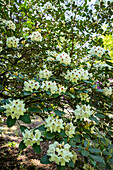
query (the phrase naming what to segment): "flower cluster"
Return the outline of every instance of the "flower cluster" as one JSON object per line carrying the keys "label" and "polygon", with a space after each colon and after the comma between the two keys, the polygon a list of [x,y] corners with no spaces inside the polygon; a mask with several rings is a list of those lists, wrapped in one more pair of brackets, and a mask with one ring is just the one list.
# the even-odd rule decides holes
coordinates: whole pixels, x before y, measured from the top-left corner
{"label": "flower cluster", "polygon": [[89,76],[92,76],[91,73],[89,75],[88,70],[80,69],[76,70],[78,69],[75,69],[71,71],[67,71],[67,75],[65,77],[66,79],[73,82],[77,82],[79,80],[85,80],[89,79]]}
{"label": "flower cluster", "polygon": [[68,0],[68,3],[72,4],[72,3],[76,1],[74,0]]}
{"label": "flower cluster", "polygon": [[43,8],[46,9],[53,9],[53,7],[51,3],[50,2],[46,2],[48,3],[45,3]]}
{"label": "flower cluster", "polygon": [[74,162],[74,164],[77,159],[77,155],[73,150],[71,153],[70,148],[72,147],[68,144],[64,144],[64,142],[61,144],[57,143],[59,142],[54,142],[53,144],[49,145],[49,148],[47,152],[47,155],[51,157],[49,159],[52,163],[52,161],[59,165],[60,164],[61,166],[65,166],[66,163],[72,160]]}
{"label": "flower cluster", "polygon": [[57,55],[56,58],[57,61],[60,61],[60,63],[63,63],[67,65],[71,63],[71,59],[67,53],[63,52],[62,53]]}
{"label": "flower cluster", "polygon": [[14,36],[12,37],[7,38],[7,39],[6,43],[9,48],[13,47],[16,48],[17,48],[19,41],[19,39]]}
{"label": "flower cluster", "polygon": [[68,88],[61,85],[59,85],[59,94],[64,93],[65,93],[67,89]]}
{"label": "flower cluster", "polygon": [[54,132],[59,132],[60,134],[61,129],[64,129],[63,124],[63,120],[58,118],[59,117],[52,117],[48,116],[47,120],[46,118],[45,121],[46,125],[45,126],[47,129],[47,131],[51,131],[51,133]]}
{"label": "flower cluster", "polygon": [[65,93],[67,89],[68,88],[63,87],[65,86],[59,85],[59,89],[57,86],[56,82],[54,81],[55,82],[49,81],[44,81],[46,82],[42,82],[41,88],[45,91],[46,91],[50,90],[51,94],[58,94]]}
{"label": "flower cluster", "polygon": [[109,65],[104,62],[98,61],[98,62],[93,64],[94,67],[99,70],[104,68],[107,67],[110,69],[112,69],[113,67]]}
{"label": "flower cluster", "polygon": [[82,101],[90,102],[89,101],[90,98],[88,94],[84,93],[80,93],[81,102]]}
{"label": "flower cluster", "polygon": [[94,55],[101,56],[105,53],[105,50],[99,46],[98,47],[94,46],[95,47],[92,47],[90,51],[90,55]]}
{"label": "flower cluster", "polygon": [[10,20],[6,22],[6,24],[8,27],[8,29],[11,29],[15,31],[15,27],[16,28],[14,23]]}
{"label": "flower cluster", "polygon": [[7,114],[7,116],[11,116],[13,118],[11,119],[17,118],[18,120],[20,116],[25,114],[23,113],[26,112],[25,105],[23,102],[25,101],[18,99],[17,100],[9,101],[11,103],[4,105],[4,108],[7,110],[5,111]]}
{"label": "flower cluster", "polygon": [[41,133],[38,129],[34,131],[36,132],[34,134],[33,130],[30,130],[26,129],[23,134],[23,140],[25,144],[25,146],[29,146],[27,145],[33,146],[33,144],[37,143],[35,144],[40,145],[40,141],[42,141],[41,137]]}
{"label": "flower cluster", "polygon": [[70,123],[68,123],[66,124],[64,129],[66,134],[69,138],[72,138],[75,133],[75,128],[76,128],[71,121]]}
{"label": "flower cluster", "polygon": [[36,32],[32,32],[32,34],[30,36],[32,41],[42,41],[42,37],[40,33],[38,31]]}
{"label": "flower cluster", "polygon": [[105,87],[104,90],[104,94],[107,96],[112,94],[112,88],[110,86],[109,88]]}
{"label": "flower cluster", "polygon": [[88,105],[78,105],[76,106],[77,108],[74,112],[76,119],[76,120],[79,119],[81,120],[85,118],[89,118],[93,113],[92,109],[91,111],[91,106],[90,105],[86,106]]}
{"label": "flower cluster", "polygon": [[52,72],[46,69],[44,70],[40,70],[39,75],[40,79],[41,78],[49,79],[49,78],[52,74]]}
{"label": "flower cluster", "polygon": [[33,88],[34,89],[36,90],[40,87],[39,82],[35,82],[34,80],[27,80],[29,81],[25,81],[24,84],[24,90],[27,91],[33,92]]}
{"label": "flower cluster", "polygon": [[50,81],[44,81],[46,82],[42,82],[41,88],[45,91],[46,91],[50,90],[51,94],[59,93],[58,92],[58,88],[55,81],[54,82]]}

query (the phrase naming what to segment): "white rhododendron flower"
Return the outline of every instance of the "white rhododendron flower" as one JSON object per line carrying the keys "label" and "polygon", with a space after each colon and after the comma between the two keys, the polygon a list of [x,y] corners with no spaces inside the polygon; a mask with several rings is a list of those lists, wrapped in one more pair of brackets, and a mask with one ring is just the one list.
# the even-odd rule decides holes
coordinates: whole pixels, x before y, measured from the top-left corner
{"label": "white rhododendron flower", "polygon": [[6,44],[10,49],[12,47],[17,48],[19,41],[19,39],[14,36],[12,37],[8,37],[6,43]]}
{"label": "white rhododendron flower", "polygon": [[51,133],[54,132],[59,132],[60,134],[61,129],[64,129],[63,124],[63,120],[58,118],[59,117],[53,117],[47,116],[49,117],[45,119],[45,123],[46,123],[45,127],[47,128],[47,131],[51,131]]}
{"label": "white rhododendron flower", "polygon": [[50,2],[47,2],[45,3],[43,8],[46,9],[53,9],[54,8]]}
{"label": "white rhododendron flower", "polygon": [[83,58],[79,61],[84,62],[85,62],[89,60],[90,60],[90,55],[87,55],[87,56]]}
{"label": "white rhododendron flower", "polygon": [[64,129],[66,134],[69,138],[72,138],[75,133],[75,128],[76,128],[71,121],[70,123],[68,123],[66,124]]}
{"label": "white rhododendron flower", "polygon": [[59,95],[61,93],[65,93],[67,89],[68,88],[63,87],[65,86],[60,86],[62,87],[59,87]]}
{"label": "white rhododendron flower", "polygon": [[110,86],[109,88],[105,87],[104,90],[104,94],[107,96],[111,95],[113,92],[112,93],[112,88]]}
{"label": "white rhododendron flower", "polygon": [[52,74],[52,72],[46,69],[44,70],[40,70],[39,75],[40,79],[41,78],[49,79],[49,78]]}
{"label": "white rhododendron flower", "polygon": [[42,37],[40,33],[38,31],[36,32],[32,32],[32,34],[30,36],[32,41],[42,41]]}
{"label": "white rhododendron flower", "polygon": [[15,31],[16,26],[15,25],[11,20],[7,21],[6,22],[7,27],[8,25],[8,29],[11,29]]}
{"label": "white rhododendron flower", "polygon": [[90,55],[94,55],[101,56],[105,53],[105,50],[99,46],[96,47],[95,45],[94,47],[92,47],[90,51]]}
{"label": "white rhododendron flower", "polygon": [[77,82],[79,80],[86,80],[90,78],[92,76],[91,73],[88,73],[88,70],[80,69],[75,69],[71,71],[67,71],[67,73],[65,77],[65,79],[66,79],[73,82]]}
{"label": "white rhododendron flower", "polygon": [[54,142],[54,143],[49,145],[49,148],[47,152],[47,155],[50,156],[49,160],[50,162],[54,162],[59,165],[60,164],[62,165],[60,166],[65,166],[66,163],[72,160],[75,164],[76,159],[77,161],[77,156],[75,152],[73,150],[71,153],[70,148],[72,147],[68,144],[64,144],[64,142],[61,144],[57,143],[59,142]]}
{"label": "white rhododendron flower", "polygon": [[68,0],[68,3],[72,4],[72,3],[76,1],[74,0]]}
{"label": "white rhododendron flower", "polygon": [[71,63],[71,59],[69,55],[67,53],[63,52],[63,53],[57,55],[56,58],[57,61],[60,61],[60,63],[63,63],[67,65]]}
{"label": "white rhododendron flower", "polygon": [[[51,94],[61,94],[61,93],[65,93],[67,89],[67,87],[64,87],[65,86],[59,85],[57,86],[56,82],[54,81],[53,83],[52,81],[45,81],[45,82],[42,82],[41,88],[43,89],[44,91],[47,91],[50,90]],[[59,87],[58,86],[59,86]]]}
{"label": "white rhododendron flower", "polygon": [[76,120],[79,119],[81,120],[85,118],[89,118],[93,113],[92,109],[91,111],[91,106],[89,105],[77,105],[76,108],[77,108],[74,112],[76,119]]}
{"label": "white rhododendron flower", "polygon": [[16,100],[12,100],[14,101],[9,100],[10,103],[5,105],[4,104],[4,108],[7,110],[5,111],[7,114],[7,116],[11,116],[13,120],[14,118],[19,119],[20,116],[25,114],[23,113],[26,112],[25,105],[23,100],[18,99]]}
{"label": "white rhododendron flower", "polygon": [[90,98],[88,94],[84,93],[80,93],[81,102],[82,101],[84,101],[89,102]]}
{"label": "white rhododendron flower", "polygon": [[33,92],[33,89],[37,90],[38,88],[39,90],[40,84],[39,86],[39,82],[35,82],[34,80],[27,80],[29,81],[25,81],[24,84],[24,90],[27,91]]}
{"label": "white rhododendron flower", "polygon": [[46,91],[50,90],[51,94],[59,93],[58,92],[58,88],[55,81],[54,82],[50,81],[44,81],[46,82],[42,82],[42,84],[41,88]]}
{"label": "white rhododendron flower", "polygon": [[23,27],[23,32],[26,32],[26,34],[29,30],[29,28],[25,27]]}
{"label": "white rhododendron flower", "polygon": [[37,131],[36,129],[34,134],[33,130],[30,130],[26,129],[23,134],[23,140],[25,144],[25,146],[29,146],[27,145],[33,146],[33,144],[37,143],[35,144],[40,145],[40,141],[44,141],[41,139],[41,133],[37,128]]}

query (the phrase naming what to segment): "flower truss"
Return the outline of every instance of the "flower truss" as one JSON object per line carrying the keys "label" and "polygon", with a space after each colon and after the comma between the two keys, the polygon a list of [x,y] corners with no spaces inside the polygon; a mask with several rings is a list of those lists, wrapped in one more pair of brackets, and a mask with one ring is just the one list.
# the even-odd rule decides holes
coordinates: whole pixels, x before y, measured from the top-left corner
{"label": "flower truss", "polygon": [[56,60],[59,61],[61,62],[59,63],[63,63],[67,65],[71,63],[71,59],[67,53],[63,52],[62,53],[56,56]]}
{"label": "flower truss", "polygon": [[29,81],[25,81],[24,84],[24,90],[27,91],[33,92],[33,89],[37,90],[37,88],[38,90],[40,86],[38,82],[36,82],[33,80],[27,80]]}
{"label": "flower truss", "polygon": [[40,33],[38,31],[36,32],[32,32],[32,34],[30,36],[32,41],[42,41],[42,37]]}
{"label": "flower truss", "polygon": [[37,143],[35,144],[40,145],[40,141],[42,141],[41,136],[41,132],[37,129],[36,131],[35,129],[35,133],[33,130],[30,130],[26,129],[23,134],[23,140],[25,144],[25,146],[29,146],[27,145],[33,146],[33,144]]}
{"label": "flower truss", "polygon": [[11,47],[16,48],[17,48],[19,41],[19,39],[14,36],[12,37],[8,37],[6,43],[9,48],[13,48]]}
{"label": "flower truss", "polygon": [[52,117],[48,116],[47,120],[46,118],[45,121],[46,125],[45,126],[47,129],[47,131],[51,131],[51,133],[54,132],[59,132],[60,134],[61,129],[64,129],[63,122],[63,120],[58,118],[59,117]]}
{"label": "flower truss", "polygon": [[11,20],[7,21],[6,20],[6,24],[9,30],[10,29],[11,29],[15,31],[16,26],[15,25]]}
{"label": "flower truss", "polygon": [[92,109],[91,111],[91,106],[89,105],[80,105],[82,106],[78,105],[76,106],[77,108],[74,112],[76,119],[77,120],[78,119],[83,120],[81,119],[87,118],[88,119],[93,113]]}
{"label": "flower truss", "polygon": [[104,89],[104,93],[107,97],[108,96],[112,94],[112,88],[110,86],[109,88],[105,87]]}
{"label": "flower truss", "polygon": [[25,105],[23,100],[18,99],[16,100],[12,100],[14,101],[8,100],[11,102],[8,104],[4,105],[4,108],[7,110],[5,111],[7,114],[7,116],[11,116],[13,120],[15,118],[19,119],[20,116],[25,114],[23,113],[26,112]]}
{"label": "flower truss", "polygon": [[59,142],[54,142],[53,144],[49,145],[49,148],[47,152],[47,155],[51,157],[49,159],[52,163],[52,161],[59,165],[60,164],[62,165],[60,166],[65,166],[65,164],[72,160],[75,164],[76,159],[77,161],[77,156],[75,152],[73,150],[71,153],[70,149],[71,150],[70,148],[72,147],[68,144],[64,144],[64,142],[61,144],[57,143]]}
{"label": "flower truss", "polygon": [[98,47],[94,46],[93,46],[90,51],[90,55],[94,55],[101,56],[105,53],[105,50],[99,46]]}
{"label": "flower truss", "polygon": [[85,80],[89,79],[92,75],[91,73],[88,73],[88,70],[80,69],[75,69],[71,71],[67,71],[67,75],[65,76],[65,80],[66,79],[73,82],[77,82],[79,80]]}
{"label": "flower truss", "polygon": [[52,72],[46,69],[44,70],[40,70],[39,75],[40,79],[41,78],[49,79],[49,78],[52,74]]}
{"label": "flower truss", "polygon": [[72,138],[75,133],[75,128],[76,128],[71,121],[70,123],[68,123],[66,124],[64,129],[66,134],[69,138]]}

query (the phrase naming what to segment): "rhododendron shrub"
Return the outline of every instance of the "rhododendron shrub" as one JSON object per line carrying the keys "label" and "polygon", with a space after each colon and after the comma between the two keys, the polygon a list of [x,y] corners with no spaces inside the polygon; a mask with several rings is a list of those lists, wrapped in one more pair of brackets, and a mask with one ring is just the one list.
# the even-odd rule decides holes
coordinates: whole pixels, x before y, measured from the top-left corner
{"label": "rhododendron shrub", "polygon": [[[109,55],[109,51],[105,49],[102,37],[106,35],[112,35],[112,13],[113,1],[99,1],[91,6],[89,1],[64,0],[58,1],[28,0],[18,1],[10,0],[2,1],[0,3],[1,14],[0,12],[0,29],[1,33],[0,40],[0,111],[1,117],[7,117],[7,125],[9,128],[18,123],[22,132],[23,139],[20,143],[19,148],[24,150],[29,144],[38,153],[42,152],[40,144],[44,141],[49,141],[49,148],[46,155],[41,158],[41,163],[46,164],[55,162],[58,169],[65,169],[65,167],[77,169],[94,169],[103,168],[112,169],[113,165],[113,92],[112,88],[113,84],[112,79],[113,64]],[[35,116],[39,116],[43,120],[43,124],[33,129],[27,127]],[[103,28],[103,24],[107,24],[106,29]],[[21,125],[23,121],[27,126]]]}

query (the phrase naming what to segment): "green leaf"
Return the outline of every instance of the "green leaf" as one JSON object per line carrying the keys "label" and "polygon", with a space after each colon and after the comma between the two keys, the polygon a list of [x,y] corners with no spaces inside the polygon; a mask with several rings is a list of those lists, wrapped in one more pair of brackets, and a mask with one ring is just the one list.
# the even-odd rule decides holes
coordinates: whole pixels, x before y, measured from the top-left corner
{"label": "green leaf", "polygon": [[113,63],[109,61],[110,62],[106,61],[107,64],[113,67]]}
{"label": "green leaf", "polygon": [[69,143],[72,147],[76,148],[76,143],[75,142],[71,140]]}
{"label": "green leaf", "polygon": [[49,91],[45,92],[49,95],[51,95],[51,92]]}
{"label": "green leaf", "polygon": [[34,107],[30,107],[28,110],[28,111],[33,112],[38,112],[38,109]]}
{"label": "green leaf", "polygon": [[13,120],[11,116],[8,116],[7,121],[7,125],[8,127],[12,127],[16,122],[16,118],[14,119]]}
{"label": "green leaf", "polygon": [[61,129],[60,135],[63,137],[67,137],[66,133],[62,130]]}
{"label": "green leaf", "polygon": [[77,98],[76,97],[76,96],[70,93],[69,92],[69,96],[73,99]]}
{"label": "green leaf", "polygon": [[20,116],[20,120],[21,120],[25,123],[30,124],[31,123],[31,119],[30,119],[29,115],[25,114],[22,116]]}
{"label": "green leaf", "polygon": [[19,149],[23,149],[22,150],[26,148],[25,143],[22,141],[24,140],[22,140],[19,145]]}
{"label": "green leaf", "polygon": [[109,147],[111,149],[113,149],[113,144],[110,144],[106,146]]}
{"label": "green leaf", "polygon": [[86,149],[88,142],[88,141],[84,141],[84,146]]}
{"label": "green leaf", "polygon": [[96,117],[100,118],[104,118],[106,117],[102,114],[95,114]]}
{"label": "green leaf", "polygon": [[113,164],[113,159],[108,160]]}
{"label": "green leaf", "polygon": [[97,118],[93,116],[92,115],[89,119],[96,122],[98,125],[99,122]]}
{"label": "green leaf", "polygon": [[42,125],[37,128],[37,129],[41,131],[46,131],[46,128],[44,126],[46,125]]}
{"label": "green leaf", "polygon": [[56,110],[52,110],[59,116],[62,117],[62,114],[65,114],[65,112]]}
{"label": "green leaf", "polygon": [[40,162],[43,164],[50,164],[52,162],[49,161],[49,157],[46,155],[45,155],[41,158]]}
{"label": "green leaf", "polygon": [[4,107],[0,107],[0,112],[4,112],[6,109]]}
{"label": "green leaf", "polygon": [[105,163],[102,157],[97,155],[93,155],[91,154],[89,155],[91,159],[96,160],[94,161],[99,162],[105,164]]}
{"label": "green leaf", "polygon": [[25,126],[20,126],[21,131],[23,132],[27,129],[29,129]]}
{"label": "green leaf", "polygon": [[73,161],[71,161],[67,164],[71,167],[74,168],[74,164]]}
{"label": "green leaf", "polygon": [[41,149],[40,145],[35,144],[34,143],[33,148],[36,153],[41,153]]}
{"label": "green leaf", "polygon": [[87,157],[89,154],[89,152],[85,150],[82,150],[81,153],[82,155]]}
{"label": "green leaf", "polygon": [[53,95],[51,96],[55,98],[59,96],[59,94],[53,94]]}
{"label": "green leaf", "polygon": [[57,170],[65,170],[65,166],[63,166],[57,165]]}
{"label": "green leaf", "polygon": [[46,132],[45,135],[46,138],[49,139],[50,139],[54,138],[55,134],[50,132]]}
{"label": "green leaf", "polygon": [[0,83],[0,90],[4,89],[3,88],[3,87]]}
{"label": "green leaf", "polygon": [[89,152],[97,154],[102,152],[98,149],[96,148],[89,148]]}
{"label": "green leaf", "polygon": [[31,95],[31,92],[26,92],[28,91],[24,92],[24,96]]}

